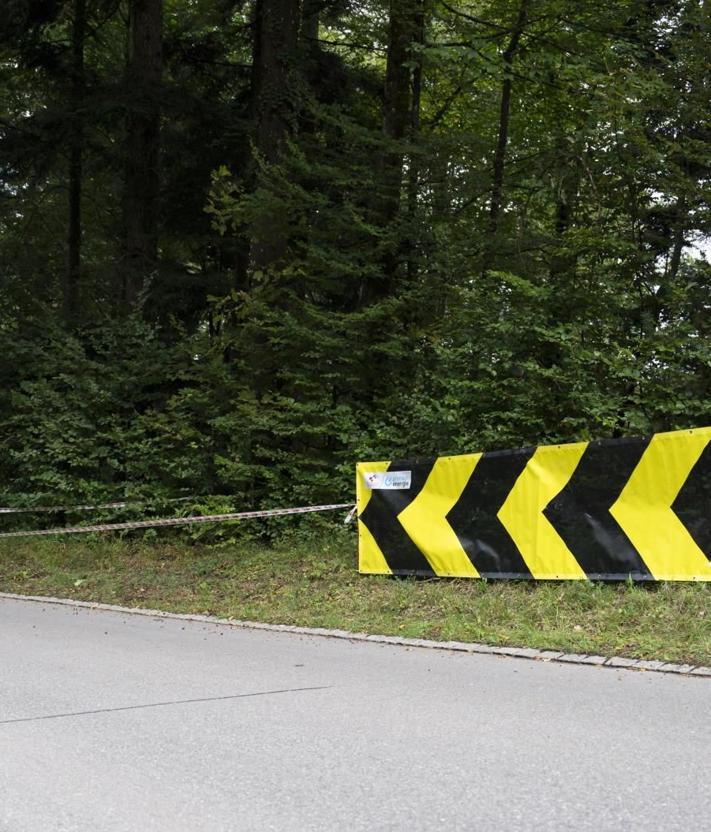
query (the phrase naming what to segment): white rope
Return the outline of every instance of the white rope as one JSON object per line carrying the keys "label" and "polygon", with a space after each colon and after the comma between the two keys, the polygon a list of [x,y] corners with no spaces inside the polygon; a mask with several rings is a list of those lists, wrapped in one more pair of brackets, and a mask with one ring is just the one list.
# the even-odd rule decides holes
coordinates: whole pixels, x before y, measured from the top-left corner
{"label": "white rope", "polygon": [[187,496],[186,497],[165,499],[157,498],[154,500],[142,500],[118,501],[92,505],[68,505],[46,506],[24,507],[0,507],[0,514],[53,513],[64,511],[71,512],[80,512],[92,510],[116,508],[121,508],[131,506],[145,505],[151,503],[174,503],[194,501],[200,499],[199,497]]}
{"label": "white rope", "polygon": [[215,515],[206,515],[106,524],[101,524],[40,530],[6,532],[0,533],[0,538],[60,535],[160,527],[174,526],[212,522],[218,522],[310,513],[353,508],[353,503],[314,506],[221,514]]}

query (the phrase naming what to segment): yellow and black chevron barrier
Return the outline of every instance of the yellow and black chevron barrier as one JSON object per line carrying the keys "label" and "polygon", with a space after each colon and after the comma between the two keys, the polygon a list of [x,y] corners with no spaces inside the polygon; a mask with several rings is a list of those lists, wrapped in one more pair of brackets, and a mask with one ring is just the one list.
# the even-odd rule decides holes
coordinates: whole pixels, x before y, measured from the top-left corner
{"label": "yellow and black chevron barrier", "polygon": [[420,460],[359,463],[356,471],[359,536],[359,568],[361,573],[504,579],[566,580],[711,581],[711,427],[657,434],[647,439],[608,440]]}

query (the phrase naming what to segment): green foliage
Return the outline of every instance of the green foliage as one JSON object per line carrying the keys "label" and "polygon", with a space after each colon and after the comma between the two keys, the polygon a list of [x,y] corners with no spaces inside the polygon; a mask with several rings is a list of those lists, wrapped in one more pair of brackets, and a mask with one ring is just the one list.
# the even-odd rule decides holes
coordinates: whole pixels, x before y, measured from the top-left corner
{"label": "green foliage", "polygon": [[[511,115],[505,152],[501,211],[493,226],[490,211],[506,48],[520,5],[512,0],[428,5],[425,42],[410,50],[409,71],[423,67],[419,101],[411,101],[413,128],[397,143],[383,134],[382,119],[388,19],[381,1],[325,4],[317,44],[304,42],[290,59],[299,98],[278,160],[257,151],[251,58],[252,4],[213,5],[170,0],[166,16],[160,264],[129,317],[119,302],[122,264],[118,242],[124,160],[119,149],[131,92],[121,87],[123,20],[115,9],[89,3],[81,309],[74,328],[59,323],[66,223],[67,82],[71,3],[56,4],[56,20],[30,20],[19,2],[0,38],[0,379],[0,491],[4,502],[59,502],[128,496],[225,495],[194,509],[292,505],[349,498],[355,459],[426,455],[640,433],[711,422],[711,270],[700,249],[711,234],[708,152],[707,11],[689,0],[655,3],[547,3],[527,22],[511,72]],[[402,180],[393,211],[392,168]],[[218,538],[225,543],[238,531],[227,526]]]}

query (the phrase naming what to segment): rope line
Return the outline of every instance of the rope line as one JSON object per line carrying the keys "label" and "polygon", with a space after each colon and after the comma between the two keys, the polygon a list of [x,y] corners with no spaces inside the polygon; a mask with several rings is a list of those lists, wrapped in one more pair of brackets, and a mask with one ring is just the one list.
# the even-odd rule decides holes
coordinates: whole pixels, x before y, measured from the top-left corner
{"label": "rope line", "polygon": [[57,528],[42,530],[6,532],[0,533],[0,538],[10,538],[34,536],[46,536],[147,528],[153,528],[235,520],[241,520],[329,511],[343,509],[349,509],[353,508],[353,503],[347,503],[293,508],[272,509],[268,510],[230,513],[213,515],[206,515],[128,522]]}
{"label": "rope line", "polygon": [[117,501],[91,505],[68,505],[46,506],[24,507],[0,507],[0,514],[52,513],[64,511],[70,512],[74,512],[144,505],[152,503],[174,503],[194,501],[201,498],[191,496],[186,497],[163,499],[158,498],[154,500],[137,500]]}

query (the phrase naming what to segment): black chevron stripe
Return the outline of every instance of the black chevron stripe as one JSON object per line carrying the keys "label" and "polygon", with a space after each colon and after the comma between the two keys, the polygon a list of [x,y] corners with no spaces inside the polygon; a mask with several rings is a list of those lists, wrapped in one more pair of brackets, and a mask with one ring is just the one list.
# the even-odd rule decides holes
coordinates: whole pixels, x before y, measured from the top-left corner
{"label": "black chevron stripe", "polygon": [[651,580],[653,576],[629,539],[609,511],[624,487],[649,443],[650,439],[632,439],[590,443],[569,483],[546,508],[544,513],[590,579],[620,579]]}
{"label": "black chevron stripe", "polygon": [[518,549],[507,531],[497,518],[497,513],[535,450],[535,447],[523,450],[485,453],[478,463],[458,502],[448,514],[447,519],[455,532],[463,548],[479,573],[485,578],[521,578],[530,579],[532,576]]}
{"label": "black chevron stripe", "polygon": [[411,489],[405,490],[377,489],[373,491],[365,510],[359,519],[365,524],[380,548],[393,573],[403,575],[435,575],[428,561],[405,532],[397,517],[415,499],[422,489],[434,465],[433,461],[422,462],[397,461],[390,464],[387,471],[412,471]]}
{"label": "black chevron stripe", "polygon": [[673,504],[672,509],[683,523],[698,546],[711,562],[711,441],[706,447],[698,460]]}

